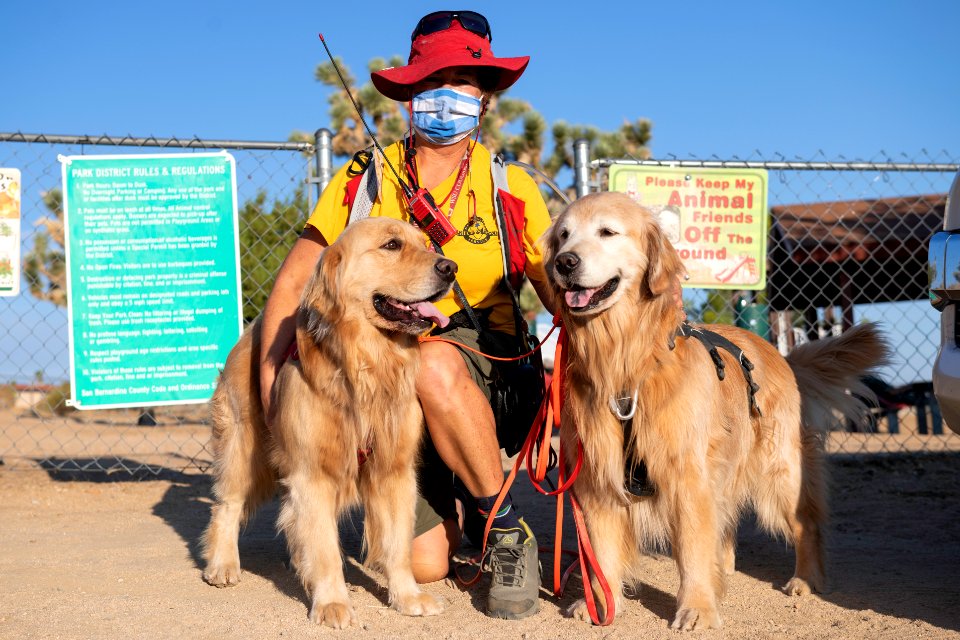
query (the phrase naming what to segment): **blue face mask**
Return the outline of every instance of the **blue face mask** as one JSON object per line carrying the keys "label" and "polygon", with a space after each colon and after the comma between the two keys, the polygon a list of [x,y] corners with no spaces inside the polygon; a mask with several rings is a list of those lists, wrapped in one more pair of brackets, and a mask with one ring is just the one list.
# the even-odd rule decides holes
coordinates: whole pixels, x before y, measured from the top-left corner
{"label": "blue face mask", "polygon": [[438,88],[420,92],[412,98],[412,125],[416,132],[429,142],[440,145],[449,145],[460,141],[474,131],[479,125],[479,118],[481,111],[481,100],[463,92],[448,88]]}

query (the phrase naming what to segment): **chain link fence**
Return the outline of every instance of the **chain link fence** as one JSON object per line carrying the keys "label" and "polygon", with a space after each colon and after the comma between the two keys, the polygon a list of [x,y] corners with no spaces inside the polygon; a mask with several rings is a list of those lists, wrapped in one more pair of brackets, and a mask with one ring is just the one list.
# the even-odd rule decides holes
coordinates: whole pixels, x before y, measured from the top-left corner
{"label": "chain link fence", "polygon": [[217,140],[42,135],[0,134],[0,168],[18,168],[21,174],[21,244],[23,271],[20,296],[0,298],[0,457],[7,466],[40,465],[48,469],[114,471],[150,475],[166,470],[205,469],[211,461],[206,405],[184,405],[150,408],[76,412],[64,402],[69,395],[69,335],[64,293],[65,282],[61,201],[61,169],[57,156],[228,151],[236,158],[237,200],[241,246],[241,280],[244,318],[254,318],[269,292],[276,272],[297,236],[315,197],[313,144],[294,142],[245,142]]}
{"label": "chain link fence", "polygon": [[[685,291],[685,300],[691,319],[737,323],[765,335],[785,352],[798,343],[835,333],[854,321],[879,321],[896,352],[895,361],[871,381],[882,401],[872,421],[831,432],[830,450],[844,453],[958,450],[960,438],[942,425],[930,389],[930,372],[939,341],[939,318],[926,299],[926,248],[929,237],[942,225],[945,197],[960,160],[943,153],[911,158],[880,157],[866,160],[811,158],[791,161],[777,156],[740,159],[668,159],[629,162],[669,166],[765,168],[769,173],[770,230],[768,285],[766,292]],[[154,408],[75,411],[63,402],[69,395],[69,343],[63,284],[62,227],[58,233],[60,175],[59,156],[227,150],[236,158],[244,316],[251,319],[263,305],[276,272],[315,200],[315,185],[329,179],[329,156],[313,155],[319,145],[307,143],[0,134],[0,167],[21,170],[21,245],[25,272],[20,296],[0,298],[0,459],[8,466],[39,466],[62,471],[116,471],[143,475],[209,467],[212,456],[206,405],[182,405]],[[601,159],[575,169],[578,193],[601,189],[611,161]]]}
{"label": "chain link fence", "polygon": [[939,315],[928,302],[927,247],[931,235],[942,228],[947,192],[960,164],[944,152],[910,158],[883,155],[865,160],[765,158],[762,154],[749,158],[717,159],[601,160],[588,163],[590,171],[578,173],[577,193],[603,188],[612,165],[627,165],[697,169],[765,169],[768,173],[770,220],[767,253],[767,285],[765,291],[685,291],[686,310],[693,320],[736,324],[765,336],[785,354],[798,344],[838,334],[856,322],[877,321],[894,349],[894,362],[864,381],[877,394],[879,403],[864,424],[847,424],[830,434],[829,450],[842,453],[918,451],[933,451],[960,446],[960,438],[944,426],[932,392],[931,371],[939,343]]}

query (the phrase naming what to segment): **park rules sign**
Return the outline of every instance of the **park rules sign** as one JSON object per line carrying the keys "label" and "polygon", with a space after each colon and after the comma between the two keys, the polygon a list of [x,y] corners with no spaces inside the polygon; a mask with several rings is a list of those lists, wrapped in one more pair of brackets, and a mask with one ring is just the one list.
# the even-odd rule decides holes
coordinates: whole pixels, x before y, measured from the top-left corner
{"label": "park rules sign", "polygon": [[232,155],[224,153],[61,157],[65,220],[72,391],[71,405],[83,409],[154,406],[206,402],[210,397],[229,352],[238,339],[242,328],[235,165]]}
{"label": "park rules sign", "polygon": [[767,171],[760,169],[722,169],[624,165],[613,164],[609,171],[609,190],[625,193],[653,212],[670,241],[677,250],[690,278],[683,286],[716,289],[758,290],[766,287],[766,261],[768,214],[767,203]]}

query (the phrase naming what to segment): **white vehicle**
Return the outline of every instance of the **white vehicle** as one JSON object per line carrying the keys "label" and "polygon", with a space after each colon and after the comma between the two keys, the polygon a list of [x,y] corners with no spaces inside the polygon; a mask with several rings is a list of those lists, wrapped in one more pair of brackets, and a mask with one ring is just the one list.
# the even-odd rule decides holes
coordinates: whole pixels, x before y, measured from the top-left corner
{"label": "white vehicle", "polygon": [[928,267],[930,282],[930,297],[932,305],[941,312],[941,325],[940,348],[933,369],[932,378],[934,393],[939,404],[943,419],[953,431],[960,433],[960,341],[958,305],[960,307],[960,173],[957,174],[949,192],[945,210],[943,231],[938,232],[930,239]]}

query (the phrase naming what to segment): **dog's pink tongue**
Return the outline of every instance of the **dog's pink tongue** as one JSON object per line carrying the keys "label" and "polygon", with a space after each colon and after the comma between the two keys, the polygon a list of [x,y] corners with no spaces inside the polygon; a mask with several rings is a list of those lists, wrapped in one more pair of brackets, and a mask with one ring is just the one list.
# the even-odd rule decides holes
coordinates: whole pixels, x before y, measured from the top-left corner
{"label": "dog's pink tongue", "polygon": [[424,301],[410,305],[413,310],[422,317],[432,320],[438,327],[443,328],[449,324],[449,318],[440,312],[432,303]]}
{"label": "dog's pink tongue", "polygon": [[597,287],[592,289],[574,290],[565,292],[565,301],[570,308],[581,308],[586,306],[595,292],[597,291]]}

